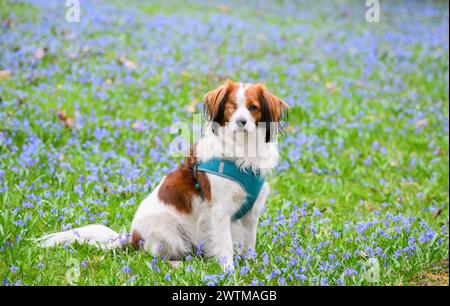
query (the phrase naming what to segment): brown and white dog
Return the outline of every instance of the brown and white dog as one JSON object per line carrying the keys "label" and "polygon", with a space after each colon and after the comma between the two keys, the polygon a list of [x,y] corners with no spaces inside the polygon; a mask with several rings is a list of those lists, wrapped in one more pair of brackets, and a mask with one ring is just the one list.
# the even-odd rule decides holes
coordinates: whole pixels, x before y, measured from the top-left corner
{"label": "brown and white dog", "polygon": [[192,252],[198,244],[203,245],[205,254],[216,258],[222,265],[224,269],[233,269],[233,253],[235,249],[241,252],[255,251],[256,233],[260,214],[264,207],[269,190],[267,181],[264,185],[251,210],[239,220],[233,221],[232,216],[246,200],[246,191],[237,183],[229,179],[209,173],[197,171],[195,166],[197,162],[205,162],[212,158],[224,158],[234,161],[238,167],[244,171],[252,171],[265,175],[276,166],[279,157],[276,138],[282,126],[280,122],[287,110],[288,105],[280,99],[271,94],[263,84],[245,84],[228,81],[220,87],[206,94],[204,100],[204,111],[207,119],[204,129],[204,134],[194,147],[189,157],[173,172],[167,175],[151,194],[141,202],[132,222],[130,234],[121,235],[103,225],[90,225],[64,232],[51,234],[38,239],[38,243],[43,247],[48,247],[63,243],[79,242],[93,244],[106,249],[117,248],[130,241],[136,249],[141,248],[154,256],[164,256],[171,260],[177,260]]}

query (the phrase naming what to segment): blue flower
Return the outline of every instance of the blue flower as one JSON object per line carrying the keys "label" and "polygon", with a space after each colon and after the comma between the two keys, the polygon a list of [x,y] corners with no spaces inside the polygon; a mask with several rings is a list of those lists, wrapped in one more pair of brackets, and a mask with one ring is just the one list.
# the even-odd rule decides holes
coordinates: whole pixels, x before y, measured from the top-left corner
{"label": "blue flower", "polygon": [[11,265],[10,268],[10,272],[14,274],[16,274],[18,272],[19,268],[17,266]]}
{"label": "blue flower", "polygon": [[122,268],[122,272],[125,274],[130,274],[132,273],[132,269],[130,267],[126,266]]}

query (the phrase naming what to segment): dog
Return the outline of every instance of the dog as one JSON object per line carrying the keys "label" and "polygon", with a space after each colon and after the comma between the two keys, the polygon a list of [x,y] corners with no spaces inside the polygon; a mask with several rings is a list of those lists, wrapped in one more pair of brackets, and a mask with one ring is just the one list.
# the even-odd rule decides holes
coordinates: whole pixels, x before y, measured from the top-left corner
{"label": "dog", "polygon": [[[203,100],[203,109],[206,121],[203,130],[203,135],[192,148],[189,155],[175,171],[165,176],[156,188],[139,206],[132,221],[130,234],[121,235],[103,225],[90,225],[41,237],[36,241],[43,247],[50,247],[58,244],[75,242],[92,244],[105,249],[115,249],[131,242],[136,250],[142,249],[154,256],[167,258],[172,261],[176,261],[193,252],[198,245],[202,245],[205,256],[216,258],[224,270],[234,269],[233,256],[235,251],[242,255],[255,251],[257,226],[269,192],[269,187],[264,178],[277,164],[279,157],[277,142],[278,135],[284,131],[288,105],[282,100],[274,95],[262,84],[237,83],[227,80],[224,84],[206,94]],[[210,170],[216,166],[223,169]]]}

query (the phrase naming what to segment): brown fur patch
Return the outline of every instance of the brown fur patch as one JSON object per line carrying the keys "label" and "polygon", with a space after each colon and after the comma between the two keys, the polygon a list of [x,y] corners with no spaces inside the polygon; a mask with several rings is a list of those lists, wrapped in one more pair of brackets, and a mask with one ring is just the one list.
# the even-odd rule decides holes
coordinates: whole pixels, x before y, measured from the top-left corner
{"label": "brown fur patch", "polygon": [[140,234],[135,230],[133,230],[132,233],[131,241],[133,246],[135,250],[139,250],[140,248],[140,240],[142,244],[144,241],[144,240]]}
{"label": "brown fur patch", "polygon": [[289,107],[284,101],[270,93],[268,89],[262,84],[255,84],[256,91],[261,107],[261,117],[259,122],[264,122],[266,126],[266,142],[273,141],[275,140],[278,134],[284,132],[284,125],[280,123],[281,119],[287,116],[287,111]]}
{"label": "brown fur patch", "polygon": [[236,110],[237,108],[236,98],[236,94],[232,92],[225,103],[225,107],[224,111],[223,120],[222,122],[218,122],[223,126],[226,122],[230,122],[231,117]]}
{"label": "brown fur patch", "polygon": [[235,83],[229,79],[225,83],[216,89],[211,91],[206,94],[204,98],[205,114],[207,119],[211,121],[216,122],[223,126],[227,122],[228,122],[232,114],[236,108],[236,94],[240,84]]}
{"label": "brown fur patch", "polygon": [[179,212],[186,213],[191,213],[192,209],[192,198],[195,196],[202,196],[201,192],[194,187],[198,181],[205,200],[210,201],[211,199],[211,192],[210,183],[206,173],[194,170],[197,160],[193,153],[191,152],[190,156],[173,172],[167,175],[159,189],[158,196],[161,201],[176,208]]}
{"label": "brown fur patch", "polygon": [[281,99],[271,94],[269,90],[262,84],[256,84],[254,90],[252,90],[257,96],[261,106],[267,109],[267,115],[270,119],[271,122],[279,122],[281,118],[284,111],[288,109],[289,106]]}
{"label": "brown fur patch", "polygon": [[259,86],[258,84],[255,85],[253,84],[246,89],[245,93],[246,101],[246,105],[248,109],[253,117],[256,123],[258,123],[262,121],[262,107],[261,102],[258,96]]}

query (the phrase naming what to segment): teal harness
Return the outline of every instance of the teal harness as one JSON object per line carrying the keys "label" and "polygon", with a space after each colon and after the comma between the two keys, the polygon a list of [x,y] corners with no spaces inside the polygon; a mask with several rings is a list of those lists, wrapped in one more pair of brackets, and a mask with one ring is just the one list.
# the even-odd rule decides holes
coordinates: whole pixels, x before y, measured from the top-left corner
{"label": "teal harness", "polygon": [[241,186],[247,194],[245,203],[240,208],[232,217],[232,220],[235,221],[243,217],[250,211],[259,195],[265,181],[264,177],[261,176],[250,171],[242,171],[237,167],[233,161],[222,159],[211,159],[206,162],[201,162],[196,165],[197,170],[213,174],[233,180]]}

